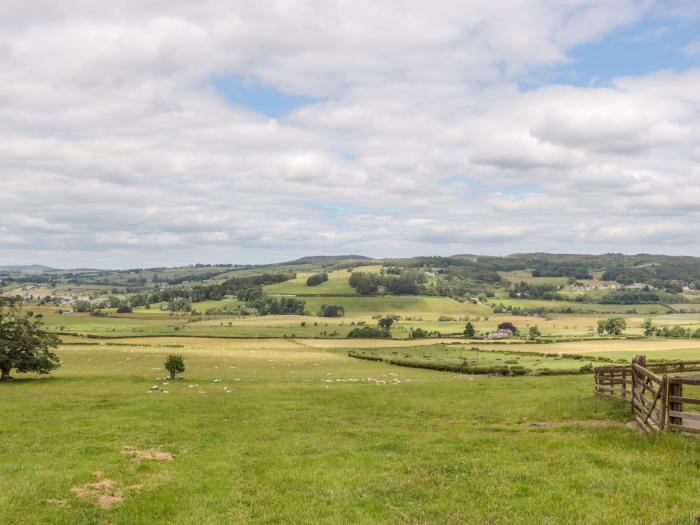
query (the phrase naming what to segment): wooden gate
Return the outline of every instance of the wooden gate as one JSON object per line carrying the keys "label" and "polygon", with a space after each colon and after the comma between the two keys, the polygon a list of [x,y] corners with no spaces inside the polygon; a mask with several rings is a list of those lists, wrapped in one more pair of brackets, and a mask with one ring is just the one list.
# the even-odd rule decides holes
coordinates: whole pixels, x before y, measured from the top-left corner
{"label": "wooden gate", "polygon": [[658,432],[666,429],[700,434],[700,376],[689,376],[683,374],[700,371],[700,361],[685,361],[663,362],[648,364],[644,356],[637,356],[630,365],[599,367],[595,369],[595,391],[599,394],[610,397],[628,400],[636,420],[642,429],[651,432]]}

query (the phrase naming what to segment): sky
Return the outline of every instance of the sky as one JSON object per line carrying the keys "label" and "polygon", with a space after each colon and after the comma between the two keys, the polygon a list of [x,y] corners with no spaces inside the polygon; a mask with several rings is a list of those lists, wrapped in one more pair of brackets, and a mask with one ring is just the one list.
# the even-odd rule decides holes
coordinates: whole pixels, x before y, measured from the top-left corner
{"label": "sky", "polygon": [[359,254],[377,257],[470,253],[494,255],[538,251],[569,253],[639,252],[700,255],[700,3],[695,0],[275,0],[111,0],[0,0],[0,265],[36,263],[59,267],[127,268],[202,263],[262,263],[320,254]]}

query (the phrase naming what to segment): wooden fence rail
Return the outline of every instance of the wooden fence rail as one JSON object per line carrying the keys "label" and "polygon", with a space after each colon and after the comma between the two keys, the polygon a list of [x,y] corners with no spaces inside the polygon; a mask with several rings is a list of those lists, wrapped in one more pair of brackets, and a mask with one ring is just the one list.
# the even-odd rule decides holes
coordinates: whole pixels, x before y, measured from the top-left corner
{"label": "wooden fence rail", "polygon": [[[630,365],[618,366],[603,366],[595,369],[595,392],[601,395],[628,400],[636,420],[642,429],[651,432],[659,432],[665,429],[700,434],[700,399],[688,394],[688,389],[700,387],[700,374],[688,376],[680,375],[700,371],[700,361],[681,361],[647,364],[645,356],[637,356]],[[684,396],[684,386],[688,387]]]}

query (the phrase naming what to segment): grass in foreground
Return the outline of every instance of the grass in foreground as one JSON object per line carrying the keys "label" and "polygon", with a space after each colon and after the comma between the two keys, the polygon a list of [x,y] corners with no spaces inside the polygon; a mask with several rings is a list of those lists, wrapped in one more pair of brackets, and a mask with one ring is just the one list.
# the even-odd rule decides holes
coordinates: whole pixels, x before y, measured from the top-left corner
{"label": "grass in foreground", "polygon": [[[0,503],[4,523],[113,524],[328,523],[688,523],[698,510],[700,448],[695,440],[675,435],[648,438],[626,427],[627,407],[594,397],[590,376],[505,378],[473,377],[411,369],[349,359],[345,353],[273,341],[243,345],[220,340],[195,341],[172,338],[150,341],[149,346],[73,346],[60,349],[65,365],[51,378],[0,385],[0,408],[5,417],[0,433]],[[70,492],[72,488],[96,482],[96,472],[120,489],[123,500],[107,510]],[[187,380],[164,385],[162,363],[167,352],[183,353],[188,364]],[[172,453],[174,461],[136,460],[126,446]],[[147,393],[154,383],[170,393]],[[530,422],[547,422],[547,426],[530,426]]]}

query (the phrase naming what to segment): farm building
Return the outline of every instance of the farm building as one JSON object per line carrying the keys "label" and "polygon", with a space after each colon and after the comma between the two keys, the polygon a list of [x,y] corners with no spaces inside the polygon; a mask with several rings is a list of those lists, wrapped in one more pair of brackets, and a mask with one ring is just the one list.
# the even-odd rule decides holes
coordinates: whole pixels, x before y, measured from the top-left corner
{"label": "farm building", "polygon": [[496,331],[489,333],[487,337],[490,339],[497,339],[510,338],[514,336],[513,331],[509,329],[505,328],[503,329],[499,329]]}

